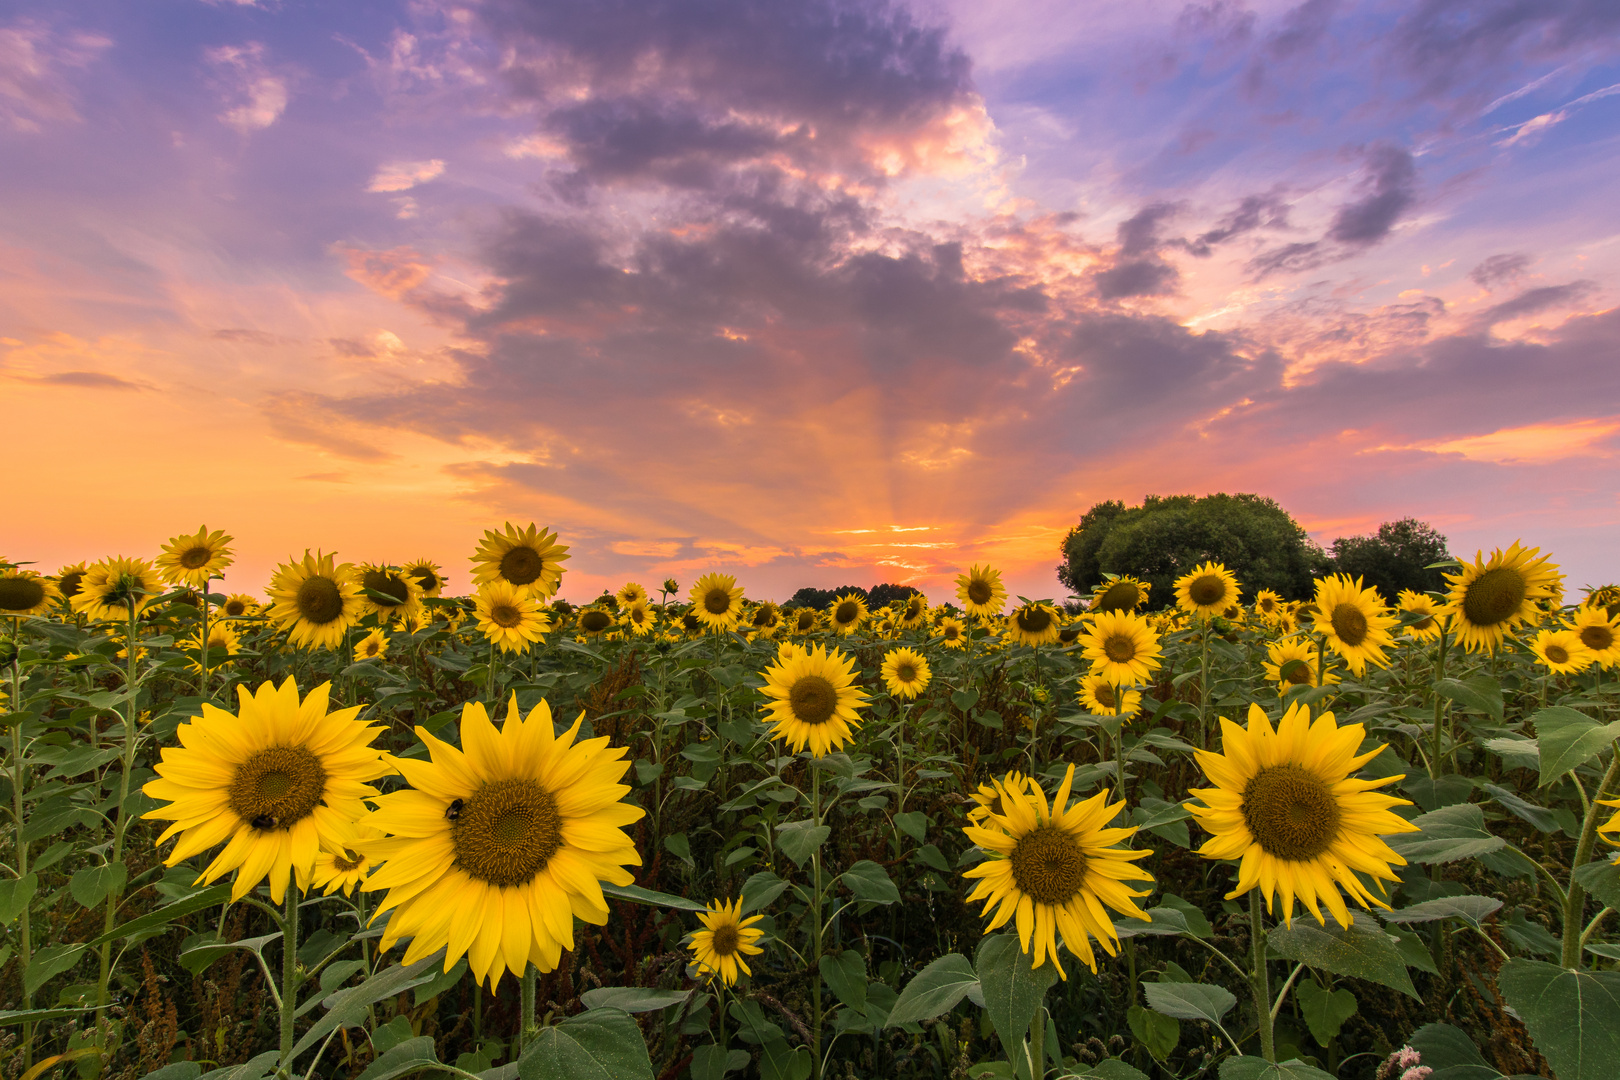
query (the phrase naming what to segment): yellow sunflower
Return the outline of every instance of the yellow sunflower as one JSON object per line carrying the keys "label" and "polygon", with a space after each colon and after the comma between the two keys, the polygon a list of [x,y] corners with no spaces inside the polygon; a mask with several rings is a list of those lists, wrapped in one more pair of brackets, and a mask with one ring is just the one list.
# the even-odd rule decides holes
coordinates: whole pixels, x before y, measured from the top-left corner
{"label": "yellow sunflower", "polygon": [[1496,548],[1488,560],[1480,550],[1472,563],[1465,563],[1459,571],[1445,575],[1450,589],[1442,611],[1458,641],[1470,652],[1499,648],[1506,633],[1537,615],[1536,603],[1558,593],[1562,576],[1547,556],[1538,558],[1539,548],[1524,549],[1517,541],[1505,552]]}
{"label": "yellow sunflower", "polygon": [[1591,651],[1584,646],[1580,633],[1573,629],[1561,628],[1540,630],[1529,643],[1529,647],[1541,664],[1546,666],[1552,674],[1571,674],[1580,672],[1593,664],[1595,659]]}
{"label": "yellow sunflower", "polygon": [[385,658],[390,639],[382,633],[381,628],[375,628],[358,642],[354,650],[353,659],[357,662],[368,660]]}
{"label": "yellow sunflower", "polygon": [[416,578],[402,569],[378,564],[362,563],[355,569],[355,578],[362,591],[363,614],[375,614],[383,624],[396,619],[414,619],[422,607],[422,589]]}
{"label": "yellow sunflower", "polygon": [[71,611],[71,602],[80,590],[82,581],[88,569],[87,564],[81,561],[63,567],[56,573],[55,580],[62,600],[68,604]]}
{"label": "yellow sunflower", "polygon": [[994,780],[980,784],[976,791],[970,794],[971,805],[967,812],[968,821],[981,825],[989,815],[1001,815],[1006,811],[1001,798],[1003,789],[1040,793],[1039,784],[1033,779],[1014,769],[1006,773],[998,785]]}
{"label": "yellow sunflower", "polygon": [[968,573],[957,576],[957,595],[968,615],[981,618],[994,618],[1000,615],[1007,594],[1003,586],[1000,572],[987,564],[982,566],[974,564]]}
{"label": "yellow sunflower", "polygon": [[802,607],[793,610],[787,616],[787,631],[792,634],[806,635],[816,630],[820,622],[820,614],[814,608]]}
{"label": "yellow sunflower", "polygon": [[156,843],[180,837],[164,862],[167,867],[226,843],[197,880],[209,884],[235,869],[232,901],[239,900],[267,877],[273,900],[280,904],[291,876],[300,890],[308,890],[320,846],[341,844],[349,825],[365,812],[364,800],[378,797],[368,783],[393,771],[370,744],[384,729],[357,721],[359,706],[328,712],[330,683],[313,688],[301,701],[294,680],[288,677],[279,688],[266,681],[254,693],[239,685],[239,707],[236,715],[204,702],[200,718],[181,724],[176,733],[180,746],[165,748],[155,770],[160,778],[145,784],[143,793],[169,803],[142,816],[172,821]]}
{"label": "yellow sunflower", "polygon": [[1273,625],[1277,619],[1285,610],[1285,605],[1282,597],[1274,591],[1269,589],[1261,589],[1256,593],[1253,603],[1254,612],[1268,625]]}
{"label": "yellow sunflower", "polygon": [[1178,606],[1184,611],[1200,618],[1209,619],[1221,614],[1227,607],[1239,600],[1240,587],[1234,575],[1219,563],[1207,561],[1176,580],[1174,584]]}
{"label": "yellow sunflower", "polygon": [[991,857],[964,872],[965,879],[979,879],[966,901],[984,901],[983,915],[991,916],[986,934],[1014,919],[1021,946],[1037,969],[1050,957],[1063,979],[1067,977],[1059,959],[1057,937],[1095,973],[1096,959],[1089,940],[1094,937],[1110,956],[1117,955],[1117,936],[1104,905],[1130,918],[1150,919],[1135,901],[1152,890],[1130,888],[1125,882],[1152,883],[1151,875],[1131,864],[1152,854],[1150,848],[1130,849],[1117,846],[1135,834],[1137,827],[1111,828],[1107,825],[1125,808],[1123,803],[1108,804],[1107,789],[1070,807],[1068,803],[1075,770],[1071,763],[1050,806],[1040,789],[1000,786],[1002,812],[987,814],[981,824],[965,826],[966,836]]}
{"label": "yellow sunflower", "polygon": [[426,558],[419,558],[403,564],[399,569],[416,583],[423,597],[439,597],[446,583],[441,566],[433,560]]}
{"label": "yellow sunflower", "polygon": [[921,593],[917,592],[908,597],[901,606],[898,616],[899,624],[904,628],[910,630],[919,628],[927,622],[929,614],[929,608],[927,597]]}
{"label": "yellow sunflower", "polygon": [[31,616],[47,613],[62,596],[59,586],[49,578],[30,571],[13,568],[0,569],[0,615],[13,616]]}
{"label": "yellow sunflower", "polygon": [[323,846],[317,856],[312,876],[312,885],[328,896],[340,891],[346,896],[352,895],[355,886],[363,882],[372,868],[371,863],[363,852],[355,848],[361,844],[382,838],[382,834],[372,827],[363,827],[349,822],[342,843],[334,847]]}
{"label": "yellow sunflower", "polygon": [[1093,612],[1116,611],[1135,611],[1147,601],[1151,585],[1130,576],[1119,576],[1103,582],[1095,588],[1089,602],[1087,610]]}
{"label": "yellow sunflower", "polygon": [[931,680],[931,670],[926,658],[912,648],[902,647],[888,651],[881,668],[881,674],[890,695],[897,698],[914,699],[925,690]]}
{"label": "yellow sunflower", "polygon": [[312,556],[307,549],[304,558],[278,566],[267,591],[273,602],[267,615],[271,621],[288,632],[292,644],[306,648],[335,648],[342,642],[346,632],[361,616],[364,606],[352,564],[335,564],[335,556],[318,552]]}
{"label": "yellow sunflower", "polygon": [[527,651],[532,643],[540,640],[552,628],[549,613],[537,594],[526,588],[503,581],[495,581],[480,587],[474,598],[474,612],[478,628],[491,643],[497,645],[503,653]]}
{"label": "yellow sunflower", "polygon": [[244,618],[256,615],[259,610],[259,605],[255,598],[246,594],[229,594],[219,610],[221,615],[228,618]]}
{"label": "yellow sunflower", "polygon": [[593,604],[580,610],[575,624],[580,636],[588,638],[599,638],[609,633],[617,623],[615,615],[604,607]]}
{"label": "yellow sunflower", "polygon": [[557,592],[564,569],[560,564],[569,558],[567,546],[556,544],[557,534],[531,524],[521,531],[507,521],[502,532],[487,530],[471,560],[474,564],[473,581],[477,584],[504,583],[531,590],[548,599]]}
{"label": "yellow sunflower", "polygon": [[1411,590],[1400,590],[1397,599],[1397,607],[1404,613],[1424,616],[1417,621],[1407,624],[1404,628],[1407,634],[1416,640],[1430,640],[1436,638],[1441,631],[1438,617],[1440,609],[1431,596]]}
{"label": "yellow sunflower", "polygon": [[743,589],[737,585],[734,576],[716,573],[702,575],[690,589],[691,612],[706,629],[716,632],[726,632],[736,628],[742,616]]}
{"label": "yellow sunflower", "polygon": [[119,556],[101,560],[91,565],[80,582],[80,588],[71,601],[73,611],[94,620],[109,621],[127,621],[130,617],[130,603],[134,604],[134,613],[137,617],[165,591],[155,567],[147,560]]}
{"label": "yellow sunflower", "polygon": [[498,732],[480,702],[462,706],[460,750],[419,727],[415,731],[432,759],[390,758],[412,787],[373,798],[377,809],[359,822],[386,835],[357,849],[380,865],[365,882],[365,891],[388,890],[378,912],[393,910],[380,945],[385,950],[404,937],[412,939],[403,961],[409,964],[445,948],[446,972],[465,954],[475,978],[495,989],[505,971],[521,976],[529,962],[545,973],[555,969],[564,950],[574,948],[573,918],[604,926],[610,915],[600,884],[631,885],[635,878],[625,868],[642,862],[625,828],[644,817],[643,809],[622,801],[631,789],[620,781],[629,766],[623,747],[611,747],[606,736],[575,743],[584,712],[562,736],[556,736],[551,711],[544,700],[522,718],[514,695]]}
{"label": "yellow sunflower", "polygon": [[1020,606],[1007,618],[1004,634],[1009,641],[1028,646],[1037,646],[1055,643],[1059,637],[1062,619],[1061,613],[1050,604],[1041,602],[1029,602]]}
{"label": "yellow sunflower", "polygon": [[1066,620],[1060,628],[1057,642],[1060,647],[1066,648],[1074,645],[1085,631],[1086,623],[1083,617]]}
{"label": "yellow sunflower", "polygon": [[639,601],[646,602],[649,598],[646,589],[638,583],[630,582],[624,585],[614,594],[619,604],[628,606]]}
{"label": "yellow sunflower", "polygon": [[[239,635],[227,623],[215,622],[209,626],[208,649],[210,655],[206,658],[209,670],[216,670],[231,657],[237,656],[241,651]],[[201,655],[203,648],[201,628],[199,628],[181,642],[183,648],[199,654],[199,659],[187,659],[187,666],[191,671],[200,673],[204,671]],[[225,658],[218,656],[222,650]]]}
{"label": "yellow sunflower", "polygon": [[[1319,652],[1308,639],[1291,636],[1267,645],[1267,659],[1261,662],[1265,677],[1278,684],[1278,695],[1282,696],[1293,686],[1321,686],[1318,680]],[[1339,676],[1330,670],[1324,670],[1322,682],[1330,684],[1340,682]]]}
{"label": "yellow sunflower", "polygon": [[1612,667],[1620,663],[1620,617],[1611,617],[1603,606],[1582,606],[1574,611],[1565,624],[1577,633],[1583,646],[1592,654],[1593,662],[1604,667]]}
{"label": "yellow sunflower", "polygon": [[1339,727],[1332,712],[1324,712],[1312,724],[1306,705],[1288,707],[1275,729],[1260,705],[1251,703],[1246,729],[1222,717],[1223,753],[1195,750],[1197,760],[1215,787],[1190,789],[1204,804],[1183,804],[1212,836],[1198,851],[1204,858],[1240,860],[1237,885],[1226,897],[1231,900],[1259,886],[1271,912],[1274,898],[1280,895],[1283,918],[1290,926],[1296,897],[1325,925],[1318,903],[1325,904],[1343,928],[1352,924],[1340,888],[1363,906],[1388,907],[1357,878],[1358,872],[1380,882],[1397,880],[1391,867],[1406,864],[1379,836],[1419,829],[1389,810],[1411,802],[1372,790],[1404,779],[1403,774],[1365,781],[1352,775],[1383,751],[1382,743],[1357,755],[1367,733],[1360,722]]}
{"label": "yellow sunflower", "polygon": [[765,681],[762,691],[771,700],[763,707],[768,720],[773,723],[772,738],[782,738],[796,754],[808,746],[814,758],[844,747],[860,724],[858,709],[868,700],[855,682],[854,658],[837,650],[830,653],[822,645],[784,657],[779,651],[778,660],[760,674]]}
{"label": "yellow sunflower", "polygon": [[841,636],[846,636],[854,632],[869,617],[869,613],[866,600],[857,593],[851,592],[838,597],[829,610],[828,619],[831,628]]}
{"label": "yellow sunflower", "polygon": [[1587,589],[1581,605],[1584,608],[1596,607],[1605,609],[1606,613],[1611,619],[1620,618],[1620,585],[1610,584]]}
{"label": "yellow sunflower", "polygon": [[781,627],[783,620],[779,607],[773,601],[765,601],[757,606],[746,618],[746,624],[751,631],[758,634],[772,635]]}
{"label": "yellow sunflower", "polygon": [[651,633],[655,628],[656,616],[649,602],[644,598],[629,602],[622,609],[619,618],[620,623],[630,629],[634,635],[643,636]]}
{"label": "yellow sunflower", "polygon": [[155,564],[165,582],[187,585],[196,589],[205,589],[209,580],[220,576],[233,563],[232,550],[228,545],[235,539],[220,530],[209,531],[204,524],[195,534],[174,536],[162,548]]}
{"label": "yellow sunflower", "polygon": [[701,973],[711,978],[719,976],[726,986],[735,985],[740,975],[750,975],[751,971],[743,957],[764,952],[756,943],[764,936],[764,931],[753,926],[765,916],[759,915],[741,918],[740,899],[728,903],[715,899],[705,912],[696,915],[705,928],[693,933],[689,948],[693,956],[693,962]]}
{"label": "yellow sunflower", "polygon": [[1092,664],[1091,673],[1107,679],[1117,686],[1148,682],[1152,672],[1161,667],[1159,638],[1148,619],[1130,612],[1114,611],[1099,614],[1091,619],[1084,635],[1080,638],[1084,655]]}
{"label": "yellow sunflower", "polygon": [[1376,589],[1362,586],[1362,579],[1338,574],[1316,580],[1314,625],[1332,651],[1344,659],[1353,673],[1363,675],[1368,661],[1383,668],[1389,663],[1385,650],[1395,645],[1390,629],[1400,621],[1389,612]]}
{"label": "yellow sunflower", "polygon": [[1081,678],[1077,696],[1091,715],[1131,717],[1140,709],[1143,696],[1140,691],[1133,689],[1122,689],[1105,677],[1097,674],[1088,674]]}
{"label": "yellow sunflower", "polygon": [[960,620],[951,616],[945,616],[940,619],[936,629],[936,636],[940,638],[945,647],[953,649],[964,649],[969,639],[965,624]]}

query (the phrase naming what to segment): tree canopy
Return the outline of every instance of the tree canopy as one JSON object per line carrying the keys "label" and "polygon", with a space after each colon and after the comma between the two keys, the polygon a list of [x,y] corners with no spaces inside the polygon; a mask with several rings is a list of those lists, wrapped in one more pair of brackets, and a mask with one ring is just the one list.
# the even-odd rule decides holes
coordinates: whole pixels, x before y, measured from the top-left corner
{"label": "tree canopy", "polygon": [[1362,578],[1365,585],[1376,588],[1387,602],[1393,603],[1401,590],[1408,589],[1418,592],[1445,589],[1445,582],[1442,569],[1424,569],[1432,564],[1451,558],[1446,538],[1427,523],[1411,518],[1381,524],[1376,533],[1369,536],[1342,537],[1333,541],[1330,550],[1335,569],[1339,572]]}

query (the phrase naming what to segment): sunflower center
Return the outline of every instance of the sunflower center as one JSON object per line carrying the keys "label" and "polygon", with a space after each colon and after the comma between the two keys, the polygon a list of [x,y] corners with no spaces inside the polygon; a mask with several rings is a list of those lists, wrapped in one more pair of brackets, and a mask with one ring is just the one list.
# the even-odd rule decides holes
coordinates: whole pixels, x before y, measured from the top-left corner
{"label": "sunflower center", "polygon": [[1223,578],[1215,574],[1205,574],[1195,579],[1188,587],[1189,597],[1196,606],[1209,607],[1221,602],[1226,596],[1227,589]]}
{"label": "sunflower center", "polygon": [[423,590],[431,592],[440,583],[437,575],[431,568],[418,566],[409,572]]}
{"label": "sunflower center", "polygon": [[1077,640],[1082,631],[1082,627],[1078,625],[1073,625],[1062,629],[1059,633],[1059,641],[1066,645],[1071,644]]}
{"label": "sunflower center", "polygon": [[837,691],[827,679],[816,675],[808,675],[797,680],[790,690],[789,703],[796,719],[805,724],[817,725],[827,722],[835,713],[837,702]]}
{"label": "sunflower center", "polygon": [[1065,905],[1079,893],[1086,876],[1086,858],[1074,837],[1063,829],[1048,824],[1039,826],[1019,839],[1010,857],[1014,879],[1020,890],[1039,904]]}
{"label": "sunflower center", "polygon": [[1569,660],[1569,654],[1567,650],[1556,644],[1548,644],[1545,648],[1545,654],[1549,663],[1559,665],[1567,664]]}
{"label": "sunflower center", "polygon": [[262,831],[286,829],[311,814],[324,794],[326,773],[319,758],[305,746],[277,746],[258,751],[238,766],[228,789],[228,803],[241,819]]}
{"label": "sunflower center", "polygon": [[373,600],[379,607],[394,607],[405,603],[409,598],[409,589],[405,582],[397,575],[379,570],[372,570],[363,574],[362,583],[365,588],[391,598],[393,602]]}
{"label": "sunflower center", "polygon": [[1269,614],[1276,610],[1276,603],[1272,597],[1267,596],[1261,598],[1258,604],[1259,610]]}
{"label": "sunflower center", "polygon": [[336,582],[324,576],[313,576],[308,578],[299,586],[295,599],[295,604],[301,617],[310,623],[323,624],[336,620],[343,612],[343,597]]}
{"label": "sunflower center", "polygon": [[377,655],[380,650],[380,646],[378,642],[374,641],[367,641],[364,652],[368,657]]}
{"label": "sunflower center", "polygon": [[1112,709],[1117,707],[1117,702],[1112,685],[1106,682],[1102,682],[1093,689],[1093,695],[1101,706]]}
{"label": "sunflower center", "polygon": [[812,628],[815,622],[815,617],[812,612],[806,611],[801,613],[797,616],[796,623],[796,629],[800,631],[806,631]]}
{"label": "sunflower center", "polygon": [[1038,607],[1031,609],[1020,610],[1017,617],[1017,621],[1021,630],[1030,633],[1042,633],[1050,626],[1052,619],[1050,612],[1043,608]]}
{"label": "sunflower center", "polygon": [[470,875],[498,887],[511,887],[529,883],[563,845],[562,824],[555,797],[530,778],[490,781],[463,802],[460,813],[450,826],[457,865]]}
{"label": "sunflower center", "polygon": [[1594,624],[1581,627],[1579,634],[1581,641],[1586,647],[1595,651],[1602,651],[1610,648],[1614,643],[1615,637],[1611,628],[1606,625]]}
{"label": "sunflower center", "polygon": [[1334,607],[1330,621],[1335,633],[1344,644],[1350,647],[1360,646],[1368,637],[1368,623],[1364,613],[1356,606],[1347,602],[1341,602]]}
{"label": "sunflower center", "polygon": [[45,597],[44,585],[37,579],[18,576],[0,578],[0,609],[9,610],[23,610],[33,608],[42,602]]}
{"label": "sunflower center", "polygon": [[70,599],[80,591],[82,580],[84,576],[84,571],[74,571],[61,576],[58,581],[59,588],[63,596]]}
{"label": "sunflower center", "polygon": [[952,624],[944,627],[941,635],[947,640],[957,640],[961,629],[956,625]]}
{"label": "sunflower center", "polygon": [[498,626],[507,629],[519,626],[522,620],[521,612],[515,606],[504,604],[499,604],[491,607],[489,619]]}
{"label": "sunflower center", "polygon": [[1128,635],[1120,634],[1114,634],[1104,640],[1103,649],[1105,656],[1111,661],[1117,663],[1127,663],[1134,659],[1137,651],[1134,639]]}
{"label": "sunflower center", "polygon": [[895,675],[896,680],[902,683],[909,683],[915,681],[918,677],[918,673],[916,667],[910,663],[902,663],[896,667]]}
{"label": "sunflower center", "polygon": [[583,630],[589,633],[600,633],[607,629],[613,623],[611,618],[605,611],[596,610],[586,612],[581,616],[580,625]]}
{"label": "sunflower center", "polygon": [[738,950],[740,943],[740,935],[738,927],[728,924],[723,924],[712,932],[711,948],[717,957],[725,957],[735,954]]}
{"label": "sunflower center", "polygon": [[1411,624],[1411,628],[1418,631],[1428,631],[1434,624],[1434,620],[1433,616],[1429,616]]}
{"label": "sunflower center", "polygon": [[1097,600],[1094,606],[1097,611],[1131,610],[1138,604],[1138,594],[1135,586],[1127,583],[1117,582],[1109,586]]}
{"label": "sunflower center", "polygon": [[544,561],[538,552],[528,546],[519,546],[511,549],[502,556],[499,566],[501,576],[514,585],[529,585],[540,578],[544,568]]}
{"label": "sunflower center", "polygon": [[364,861],[363,857],[351,849],[345,848],[341,854],[333,856],[334,867],[343,872],[351,872],[361,867]]}
{"label": "sunflower center", "polygon": [[1305,685],[1311,681],[1311,664],[1309,660],[1304,658],[1295,658],[1284,665],[1283,672],[1284,679],[1289,683],[1295,685]]}
{"label": "sunflower center", "polygon": [[717,588],[712,588],[706,592],[703,598],[703,604],[705,611],[713,615],[723,615],[729,611],[731,604],[731,598],[728,590]]}
{"label": "sunflower center", "polygon": [[227,616],[236,617],[243,615],[246,609],[245,603],[239,600],[228,600],[224,607],[224,612]]}
{"label": "sunflower center", "polygon": [[1263,768],[1252,777],[1244,789],[1241,808],[1245,823],[1261,848],[1274,857],[1291,861],[1303,861],[1315,858],[1328,850],[1340,834],[1341,816],[1339,805],[1327,783],[1314,773],[1298,765],[1284,764]]}
{"label": "sunflower center", "polygon": [[1504,621],[1517,614],[1527,595],[1527,582],[1523,575],[1513,567],[1496,567],[1481,574],[1467,587],[1462,603],[1463,613],[1471,623],[1482,626],[1491,626]]}
{"label": "sunflower center", "polygon": [[968,599],[975,604],[984,604],[989,603],[993,595],[993,589],[989,582],[983,579],[976,578],[969,582],[967,590]]}
{"label": "sunflower center", "polygon": [[904,611],[903,618],[907,621],[913,621],[921,615],[921,602],[913,597],[907,604]]}
{"label": "sunflower center", "polygon": [[859,613],[859,605],[854,601],[843,601],[837,605],[834,611],[834,620],[840,624],[847,624],[857,620]]}

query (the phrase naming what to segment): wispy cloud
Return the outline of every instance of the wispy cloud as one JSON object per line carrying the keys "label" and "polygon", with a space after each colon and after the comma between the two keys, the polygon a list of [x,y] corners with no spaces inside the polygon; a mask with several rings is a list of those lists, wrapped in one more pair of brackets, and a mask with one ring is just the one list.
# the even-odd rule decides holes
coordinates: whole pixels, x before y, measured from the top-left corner
{"label": "wispy cloud", "polygon": [[367,187],[366,191],[376,193],[383,192],[390,193],[407,191],[420,184],[428,182],[442,176],[445,171],[445,163],[441,158],[422,161],[408,162],[395,162],[381,166],[374,175]]}
{"label": "wispy cloud", "polygon": [[267,128],[280,118],[288,105],[290,91],[286,76],[272,71],[266,63],[266,47],[257,41],[244,44],[219,46],[205,50],[205,58],[215,72],[226,107],[218,119],[244,135]]}
{"label": "wispy cloud", "polygon": [[19,132],[37,133],[52,125],[78,121],[80,117],[75,101],[77,95],[69,78],[69,70],[85,68],[113,44],[106,35],[83,31],[59,31],[45,22],[23,17],[0,27],[0,125]]}

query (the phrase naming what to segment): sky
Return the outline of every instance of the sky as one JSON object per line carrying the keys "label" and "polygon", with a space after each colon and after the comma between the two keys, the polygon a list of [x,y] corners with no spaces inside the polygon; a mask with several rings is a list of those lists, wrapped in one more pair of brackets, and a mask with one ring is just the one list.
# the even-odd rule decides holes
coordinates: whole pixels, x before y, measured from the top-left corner
{"label": "sky", "polygon": [[1207,5],[1138,0],[414,0],[407,2],[13,0],[0,6],[0,384],[8,454],[0,554],[48,569],[78,559],[144,553],[203,522],[237,537],[227,589],[258,592],[277,563],[316,548],[359,562],[436,558],[460,591],[479,535],[507,521],[555,528],[572,553],[563,596],[728,571],[759,599],[843,584],[911,583],[943,601],[970,563],[1000,566],[1014,594],[1062,598],[1054,572],[1064,534],[1098,500],[1227,490],[1274,497],[1324,545],[1406,516],[1432,522],[1462,555],[1522,540],[1554,555],[1576,586],[1614,580],[1620,523],[1620,7],[1611,0],[1217,0]]}

